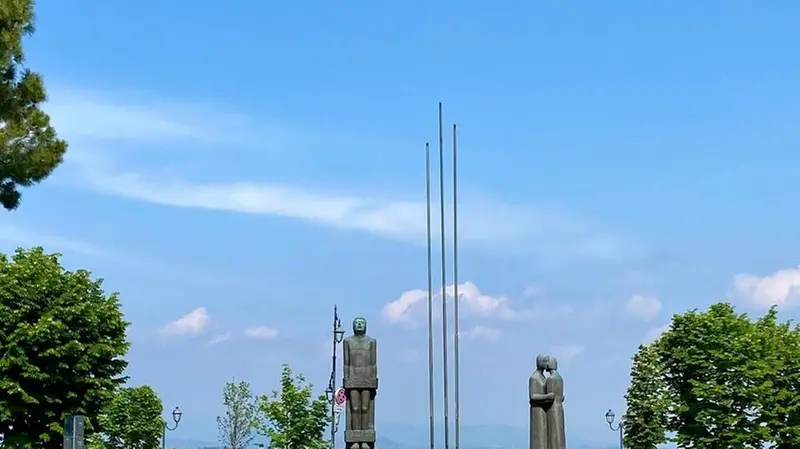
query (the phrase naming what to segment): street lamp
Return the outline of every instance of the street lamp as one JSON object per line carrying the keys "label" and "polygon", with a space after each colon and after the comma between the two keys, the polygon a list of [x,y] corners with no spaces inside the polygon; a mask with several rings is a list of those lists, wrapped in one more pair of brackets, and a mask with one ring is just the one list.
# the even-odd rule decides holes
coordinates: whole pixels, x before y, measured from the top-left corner
{"label": "street lamp", "polygon": [[619,431],[619,445],[620,449],[624,449],[624,427],[621,419],[615,428],[613,424],[615,420],[615,413],[610,409],[606,412],[605,417],[610,429],[613,431]]}
{"label": "street lamp", "polygon": [[338,310],[336,304],[334,307],[332,341],[332,367],[328,386],[326,390],[326,396],[330,403],[330,439],[331,449],[335,449],[335,436],[338,429],[335,407],[334,395],[336,390],[335,386],[337,351],[337,345],[342,342],[345,332],[341,325],[341,322],[338,316]]}
{"label": "street lamp", "polygon": [[162,449],[166,449],[166,435],[167,431],[172,431],[176,430],[178,426],[182,416],[182,412],[179,407],[175,407],[172,413],[173,423],[174,421],[174,426],[170,427],[165,419],[163,422],[162,443]]}

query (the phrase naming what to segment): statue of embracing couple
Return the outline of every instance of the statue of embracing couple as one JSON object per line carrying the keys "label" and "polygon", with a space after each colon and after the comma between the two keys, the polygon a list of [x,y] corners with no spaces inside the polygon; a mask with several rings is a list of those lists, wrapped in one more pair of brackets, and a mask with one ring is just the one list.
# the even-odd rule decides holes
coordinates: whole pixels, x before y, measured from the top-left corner
{"label": "statue of embracing couple", "polygon": [[538,355],[536,359],[536,370],[529,380],[530,428],[530,449],[565,449],[565,433],[563,404],[564,400],[564,384],[563,379],[557,370],[557,359],[547,355]]}

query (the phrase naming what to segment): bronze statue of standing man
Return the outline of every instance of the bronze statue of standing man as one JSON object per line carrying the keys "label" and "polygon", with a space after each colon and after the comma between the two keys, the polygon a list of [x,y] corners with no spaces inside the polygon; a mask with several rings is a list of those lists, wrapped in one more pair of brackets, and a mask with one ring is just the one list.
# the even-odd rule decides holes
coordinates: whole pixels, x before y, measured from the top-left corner
{"label": "bronze statue of standing man", "polygon": [[343,343],[343,363],[344,373],[343,386],[347,394],[348,404],[346,411],[346,418],[345,441],[347,449],[373,449],[376,441],[374,425],[374,400],[378,387],[377,364],[377,344],[375,339],[366,335],[367,323],[363,317],[359,317],[353,320],[353,335],[345,339]]}

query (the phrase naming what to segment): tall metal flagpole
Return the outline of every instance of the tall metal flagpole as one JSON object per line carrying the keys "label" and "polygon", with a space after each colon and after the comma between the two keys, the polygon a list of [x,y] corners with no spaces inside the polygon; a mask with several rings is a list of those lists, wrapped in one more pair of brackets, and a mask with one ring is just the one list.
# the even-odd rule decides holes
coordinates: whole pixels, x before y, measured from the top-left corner
{"label": "tall metal flagpole", "polygon": [[453,268],[454,298],[454,332],[455,336],[454,347],[454,398],[455,414],[454,418],[455,422],[455,449],[459,449],[460,443],[460,401],[459,342],[460,337],[459,330],[459,301],[458,284],[459,280],[458,275],[458,240],[457,203],[458,205],[457,188],[457,126],[455,123],[452,130],[453,162],[453,236]]}
{"label": "tall metal flagpole", "polygon": [[431,180],[430,157],[430,148],[429,143],[425,143],[426,165],[426,201],[427,223],[427,297],[428,341],[428,366],[429,388],[429,437],[430,449],[434,449],[435,445],[434,420],[434,354],[433,331],[433,288],[432,265],[431,211]]}
{"label": "tall metal flagpole", "polygon": [[332,339],[332,367],[328,390],[331,391],[330,430],[331,439],[330,444],[330,449],[335,449],[336,445],[335,438],[337,430],[336,422],[335,401],[335,397],[333,396],[336,392],[335,383],[336,385],[336,374],[337,348],[336,331],[339,324],[340,326],[337,305],[334,305],[333,324],[331,337]]}
{"label": "tall metal flagpole", "polygon": [[444,161],[443,138],[443,109],[442,104],[440,101],[438,106],[439,170],[440,223],[441,241],[442,309],[442,325],[443,379],[444,401],[444,449],[449,449],[449,414],[448,359],[448,351],[449,339],[447,331],[446,276],[446,245],[445,222]]}

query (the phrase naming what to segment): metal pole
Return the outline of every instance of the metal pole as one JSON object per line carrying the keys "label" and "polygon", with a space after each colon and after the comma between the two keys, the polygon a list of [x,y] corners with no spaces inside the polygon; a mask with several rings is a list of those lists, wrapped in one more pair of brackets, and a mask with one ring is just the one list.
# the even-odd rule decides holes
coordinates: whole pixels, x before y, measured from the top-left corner
{"label": "metal pole", "polygon": [[621,418],[619,422],[615,428],[614,424],[615,416],[611,409],[609,409],[605,416],[610,429],[613,431],[618,432],[619,436],[619,445],[620,449],[624,449],[624,418]]}
{"label": "metal pole", "polygon": [[336,329],[338,321],[338,313],[337,306],[334,304],[334,312],[332,330],[331,336],[332,340],[332,364],[331,377],[329,383],[329,388],[331,392],[330,415],[330,431],[331,441],[330,443],[331,449],[335,449],[336,420],[334,403],[335,403],[334,393],[335,395],[336,361],[336,348],[337,344],[336,337]]}
{"label": "metal pole", "polygon": [[177,406],[173,411],[172,415],[174,423],[174,427],[170,427],[167,422],[167,421],[162,418],[163,428],[162,435],[162,439],[161,443],[162,449],[166,449],[166,435],[168,431],[172,431],[176,430],[179,425],[181,414],[180,410]]}
{"label": "metal pole", "polygon": [[455,422],[455,449],[459,449],[460,443],[460,401],[459,344],[459,301],[458,284],[459,280],[458,275],[458,236],[457,213],[457,205],[458,201],[457,194],[457,125],[454,124],[452,132],[453,158],[453,238],[454,308],[454,332],[455,336],[454,347],[454,398],[455,414],[454,418]]}
{"label": "metal pole", "polygon": [[427,236],[427,307],[428,341],[428,366],[429,388],[429,449],[434,449],[435,445],[434,414],[434,355],[433,332],[433,291],[432,268],[432,249],[431,226],[431,181],[430,158],[430,148],[429,143],[425,143],[426,163],[426,194]]}
{"label": "metal pole", "polygon": [[438,106],[439,156],[439,181],[440,211],[441,253],[442,295],[442,325],[443,371],[444,409],[444,449],[449,449],[449,415],[448,370],[448,353],[449,337],[447,332],[446,279],[446,252],[445,229],[444,159],[443,140],[443,108],[440,101]]}

